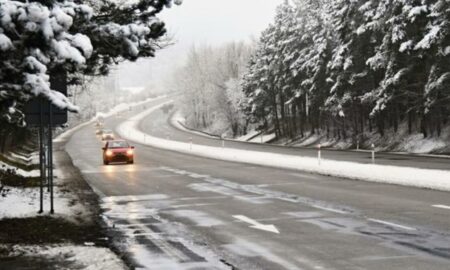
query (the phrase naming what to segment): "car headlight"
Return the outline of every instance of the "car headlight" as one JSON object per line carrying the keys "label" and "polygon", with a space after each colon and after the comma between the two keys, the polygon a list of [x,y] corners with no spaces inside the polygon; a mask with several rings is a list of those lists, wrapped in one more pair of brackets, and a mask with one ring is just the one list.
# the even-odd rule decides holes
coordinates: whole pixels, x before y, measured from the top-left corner
{"label": "car headlight", "polygon": [[106,152],[107,157],[108,156],[112,156],[113,154],[113,152],[109,150]]}
{"label": "car headlight", "polygon": [[133,151],[134,150],[130,149],[128,150],[127,151],[127,155],[132,156],[133,155]]}

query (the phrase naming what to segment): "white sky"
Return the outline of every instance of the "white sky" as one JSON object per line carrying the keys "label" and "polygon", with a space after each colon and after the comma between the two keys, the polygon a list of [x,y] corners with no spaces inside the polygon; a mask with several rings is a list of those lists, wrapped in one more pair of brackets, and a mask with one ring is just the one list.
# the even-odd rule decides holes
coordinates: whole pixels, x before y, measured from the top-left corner
{"label": "white sky", "polygon": [[165,22],[170,33],[176,41],[176,45],[162,51],[157,52],[156,58],[151,60],[141,60],[137,63],[133,63],[123,64],[120,68],[120,82],[121,86],[146,86],[150,72],[153,78],[158,78],[169,72],[177,64],[181,62],[185,54],[193,44],[200,45],[217,45],[228,42],[234,41],[249,40],[252,38],[258,38],[260,33],[272,22],[275,12],[276,6],[280,4],[284,0],[184,0],[181,6],[175,6],[170,9],[166,9],[160,14],[160,18]]}

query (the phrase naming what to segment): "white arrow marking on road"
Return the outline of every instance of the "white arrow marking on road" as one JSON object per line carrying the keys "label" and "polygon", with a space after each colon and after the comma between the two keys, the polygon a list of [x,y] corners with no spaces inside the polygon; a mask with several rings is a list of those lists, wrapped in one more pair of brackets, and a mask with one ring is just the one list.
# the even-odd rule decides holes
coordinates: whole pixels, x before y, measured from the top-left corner
{"label": "white arrow marking on road", "polygon": [[450,210],[450,206],[444,205],[433,205],[433,207],[438,208]]}
{"label": "white arrow marking on road", "polygon": [[253,225],[249,227],[256,229],[261,230],[278,234],[280,233],[278,229],[273,225],[265,225],[258,222],[252,219],[242,215],[233,215],[234,218],[244,222]]}

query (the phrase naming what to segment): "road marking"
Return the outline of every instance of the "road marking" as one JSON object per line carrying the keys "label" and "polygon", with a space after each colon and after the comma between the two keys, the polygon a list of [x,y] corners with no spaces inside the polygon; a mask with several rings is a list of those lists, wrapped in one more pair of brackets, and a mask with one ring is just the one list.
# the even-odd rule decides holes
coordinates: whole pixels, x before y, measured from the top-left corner
{"label": "road marking", "polygon": [[258,222],[257,221],[242,215],[233,215],[234,218],[249,224],[252,225],[249,227],[256,229],[274,233],[278,234],[280,233],[278,229],[273,225],[265,225]]}
{"label": "road marking", "polygon": [[324,207],[317,205],[311,205],[312,207],[323,210],[336,213],[341,214],[347,214],[349,213],[341,210],[330,208]]}
{"label": "road marking", "polygon": [[410,227],[394,223],[386,221],[375,219],[367,219],[370,221],[381,224],[386,225],[393,227],[395,227],[400,228],[406,230],[415,231],[418,229]]}
{"label": "road marking", "polygon": [[433,205],[433,207],[438,208],[450,210],[450,206],[444,205]]}

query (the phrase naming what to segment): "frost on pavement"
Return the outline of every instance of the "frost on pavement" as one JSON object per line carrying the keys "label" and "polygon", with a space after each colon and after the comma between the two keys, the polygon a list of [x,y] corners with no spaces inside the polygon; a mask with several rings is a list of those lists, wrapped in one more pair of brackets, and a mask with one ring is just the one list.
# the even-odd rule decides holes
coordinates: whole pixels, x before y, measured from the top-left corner
{"label": "frost on pavement", "polygon": [[222,223],[205,213],[189,210],[166,211],[170,208],[183,203],[181,199],[173,198],[164,194],[148,194],[150,195],[107,197],[103,199],[102,207],[104,211],[104,218],[109,228],[123,235],[124,239],[115,244],[119,250],[125,250],[136,268],[162,270],[204,269],[213,270],[231,269],[228,265],[224,264],[220,258],[208,247],[199,243],[204,241],[201,236],[195,235],[183,224],[169,221],[164,215],[171,215],[188,218],[200,226],[218,226]]}

